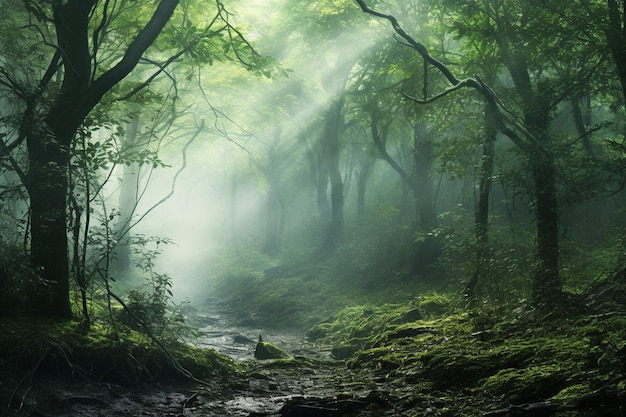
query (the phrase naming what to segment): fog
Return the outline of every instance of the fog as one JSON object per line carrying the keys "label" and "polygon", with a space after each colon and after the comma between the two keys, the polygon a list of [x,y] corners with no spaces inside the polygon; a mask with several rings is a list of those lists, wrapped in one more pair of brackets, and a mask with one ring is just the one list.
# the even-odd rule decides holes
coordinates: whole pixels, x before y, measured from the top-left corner
{"label": "fog", "polygon": [[[312,174],[308,155],[320,134],[319,124],[333,97],[343,93],[343,82],[358,58],[374,41],[359,23],[329,38],[307,39],[306,29],[293,30],[287,41],[272,39],[274,28],[267,26],[279,18],[282,1],[256,1],[237,5],[233,18],[238,26],[248,29],[246,35],[262,55],[270,53],[288,74],[270,79],[243,72],[237,63],[219,63],[203,68],[198,78],[186,84],[181,97],[187,108],[184,118],[173,123],[205,125],[194,138],[195,130],[163,136],[159,146],[159,158],[168,166],[154,168],[148,165],[133,168],[139,171],[139,195],[130,235],[156,236],[171,239],[172,244],[162,245],[155,269],[172,277],[175,299],[193,299],[199,295],[198,287],[208,287],[207,278],[220,272],[222,257],[241,249],[262,251],[269,185],[260,171],[277,169],[285,212],[283,247],[308,240],[313,247],[321,237],[313,185],[308,179]],[[119,166],[106,186],[107,202],[119,199],[120,185],[125,172]],[[280,166],[271,166],[271,153],[278,153]],[[274,261],[269,257],[262,268],[270,268]],[[145,132],[155,127],[147,122],[142,127]],[[318,233],[303,240],[303,234]]]}

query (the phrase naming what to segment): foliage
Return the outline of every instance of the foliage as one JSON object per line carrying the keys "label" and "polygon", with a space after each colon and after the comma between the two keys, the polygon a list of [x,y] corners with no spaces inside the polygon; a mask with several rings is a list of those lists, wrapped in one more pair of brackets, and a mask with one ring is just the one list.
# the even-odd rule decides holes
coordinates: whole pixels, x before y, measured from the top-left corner
{"label": "foliage", "polygon": [[191,328],[185,324],[185,320],[182,311],[182,305],[174,305],[172,301],[173,295],[171,291],[172,282],[170,277],[165,274],[153,273],[151,277],[147,278],[145,285],[141,288],[135,288],[128,292],[126,306],[130,311],[124,310],[120,313],[119,320],[135,330],[143,332],[145,325],[153,335],[165,342],[170,342],[189,337],[193,332]]}
{"label": "foliage", "polygon": [[7,316],[14,316],[28,312],[24,308],[31,300],[32,294],[38,290],[41,286],[50,285],[42,281],[42,278],[31,267],[28,259],[21,249],[0,241],[0,293],[3,297],[3,301],[0,305],[0,317]]}

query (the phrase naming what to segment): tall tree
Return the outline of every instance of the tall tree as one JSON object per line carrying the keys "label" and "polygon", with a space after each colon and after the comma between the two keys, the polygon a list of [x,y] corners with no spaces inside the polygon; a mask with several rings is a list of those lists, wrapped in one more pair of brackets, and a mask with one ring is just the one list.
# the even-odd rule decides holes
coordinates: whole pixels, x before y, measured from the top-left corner
{"label": "tall tree", "polygon": [[[93,0],[72,0],[67,2],[55,1],[51,3],[51,20],[56,30],[58,51],[54,54],[42,83],[47,84],[51,76],[61,67],[62,82],[43,118],[43,126],[27,125],[27,118],[40,102],[36,96],[27,100],[21,132],[27,141],[29,165],[26,183],[30,199],[31,219],[31,264],[40,270],[43,277],[48,283],[46,290],[40,292],[33,306],[37,313],[58,317],[71,315],[69,292],[68,249],[66,223],[67,170],[70,157],[70,145],[85,118],[100,101],[102,97],[133,70],[146,50],[154,41],[170,18],[178,4],[178,0],[164,0],[159,3],[150,19],[129,45],[123,57],[117,64],[94,80],[90,45],[90,19],[97,2]],[[47,19],[47,14],[39,17]]]}
{"label": "tall tree", "polygon": [[626,99],[626,5],[623,1],[611,0],[607,0],[607,4],[608,20],[605,32],[609,48],[612,54],[624,98]]}
{"label": "tall tree", "polygon": [[[68,171],[70,165],[72,144],[80,130],[90,128],[89,114],[141,63],[152,65],[155,69],[126,94],[117,98],[131,97],[149,84],[170,65],[186,54],[210,60],[209,48],[220,48],[221,54],[230,49],[219,47],[220,43],[231,45],[238,59],[244,60],[244,55],[237,55],[237,48],[247,47],[247,43],[231,25],[221,3],[216,1],[215,14],[196,26],[192,24],[188,7],[184,7],[155,56],[150,58],[144,54],[164,30],[179,6],[179,0],[116,2],[89,0],[53,0],[48,2],[14,1],[1,3],[2,13],[10,11],[15,20],[3,23],[0,39],[7,46],[15,37],[28,39],[38,56],[33,60],[18,56],[16,62],[0,61],[0,87],[17,102],[17,134],[1,138],[3,149],[12,152],[25,145],[28,157],[27,168],[21,168],[17,160],[12,160],[12,165],[27,189],[30,203],[30,255],[32,266],[38,270],[44,283],[32,297],[30,307],[34,313],[55,317],[65,317],[71,314],[69,298],[70,282],[68,263],[67,215]],[[218,21],[224,22],[217,29],[211,26]],[[19,19],[31,21],[24,26]]]}
{"label": "tall tree", "polygon": [[[549,124],[554,107],[573,91],[563,88],[563,80],[552,79],[548,70],[558,59],[568,41],[572,43],[572,50],[577,51],[576,59],[580,59],[581,69],[574,81],[574,86],[580,85],[593,71],[594,63],[580,58],[588,55],[588,50],[581,51],[567,27],[567,21],[524,2],[493,1],[480,4],[471,1],[453,2],[454,7],[459,7],[460,14],[472,16],[470,24],[465,21],[458,23],[456,29],[461,37],[470,31],[483,39],[490,39],[498,49],[499,57],[507,69],[515,90],[515,105],[519,107],[521,123],[504,110],[502,102],[490,87],[477,77],[458,79],[446,65],[431,55],[426,47],[406,33],[393,16],[376,11],[368,7],[363,0],[356,0],[363,11],[388,20],[398,35],[423,58],[425,65],[431,66],[452,85],[444,90],[422,98],[408,97],[417,103],[427,104],[440,99],[466,86],[477,90],[486,100],[498,129],[510,138],[518,146],[528,159],[534,183],[534,189],[537,241],[537,269],[532,284],[532,299],[535,306],[550,308],[560,298],[562,283],[559,271],[559,212],[557,193],[557,176]],[[556,41],[544,42],[548,36]]]}

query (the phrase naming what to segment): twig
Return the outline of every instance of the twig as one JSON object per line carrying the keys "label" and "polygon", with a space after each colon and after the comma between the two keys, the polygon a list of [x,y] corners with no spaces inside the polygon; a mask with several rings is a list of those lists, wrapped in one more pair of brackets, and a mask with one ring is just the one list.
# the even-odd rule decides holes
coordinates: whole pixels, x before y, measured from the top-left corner
{"label": "twig", "polygon": [[183,404],[182,405],[182,414],[184,415],[186,407],[187,409],[188,407],[188,406],[197,401],[198,393],[196,392],[188,398],[184,400]]}
{"label": "twig", "polygon": [[12,403],[17,391],[26,378],[30,376],[29,381],[29,385],[30,385],[22,396],[18,410],[22,409],[25,399],[27,395],[30,391],[32,387],[32,381],[35,374],[37,370],[47,355],[50,349],[48,345],[38,360],[34,367],[23,376],[18,383],[14,389],[9,399],[8,406],[10,407]]}

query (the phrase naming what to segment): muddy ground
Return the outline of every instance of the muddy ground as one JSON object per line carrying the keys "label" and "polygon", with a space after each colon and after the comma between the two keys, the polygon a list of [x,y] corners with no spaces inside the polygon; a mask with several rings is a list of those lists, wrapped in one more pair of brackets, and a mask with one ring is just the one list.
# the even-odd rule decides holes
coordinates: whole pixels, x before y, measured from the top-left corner
{"label": "muddy ground", "polygon": [[[52,376],[23,374],[5,375],[0,376],[0,416],[74,417],[87,416],[109,417],[136,416],[192,417],[225,416],[256,417],[260,416],[315,417],[328,417],[348,415],[401,415],[394,412],[393,401],[386,392],[383,379],[367,372],[347,369],[344,363],[331,358],[330,353],[306,341],[302,332],[266,332],[261,329],[238,327],[216,313],[194,317],[194,322],[201,327],[204,335],[194,342],[199,346],[216,349],[243,364],[244,371],[233,378],[222,380],[211,380],[204,383],[172,381],[147,382],[132,386],[128,386],[89,380],[79,376],[61,378]],[[259,334],[293,356],[290,360],[260,361],[254,359],[254,349]]]}

